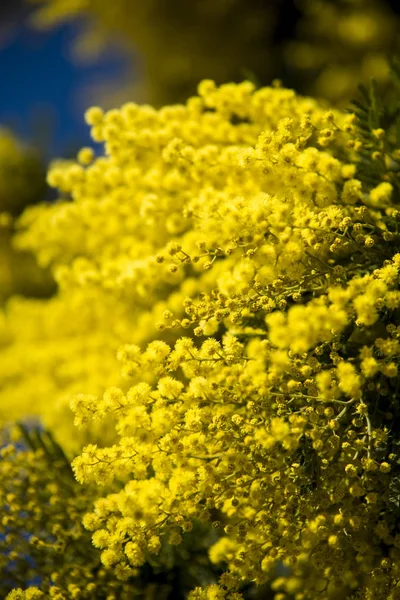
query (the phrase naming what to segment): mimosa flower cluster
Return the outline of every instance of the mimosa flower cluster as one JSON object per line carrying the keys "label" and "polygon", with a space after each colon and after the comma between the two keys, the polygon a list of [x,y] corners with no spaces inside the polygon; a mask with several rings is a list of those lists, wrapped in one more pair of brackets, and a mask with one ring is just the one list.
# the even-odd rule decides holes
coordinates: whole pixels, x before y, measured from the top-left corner
{"label": "mimosa flower cluster", "polygon": [[[2,431],[0,462],[0,475],[1,485],[0,500],[2,507],[0,526],[0,595],[8,600],[36,600],[48,598],[55,600],[128,600],[134,594],[139,598],[156,598],[160,600],[167,600],[173,596],[174,578],[190,582],[191,572],[205,566],[197,558],[206,556],[205,550],[215,536],[210,539],[201,528],[197,527],[187,541],[174,552],[165,547],[155,560],[149,560],[143,569],[131,567],[108,569],[101,563],[101,554],[91,542],[91,535],[84,527],[82,520],[88,505],[96,496],[96,486],[86,486],[83,494],[82,487],[74,478],[70,464],[63,452],[48,432],[21,427],[13,429],[12,436],[13,440],[7,439]],[[130,527],[127,520],[123,527]],[[19,448],[15,443],[19,438]]]}
{"label": "mimosa flower cluster", "polygon": [[[276,600],[338,599],[393,600],[400,598],[400,564],[398,431],[399,293],[399,150],[393,132],[377,127],[366,137],[358,128],[355,115],[328,109],[279,85],[256,90],[251,83],[217,85],[206,79],[186,104],[156,109],[131,103],[107,112],[93,106],[85,115],[95,141],[104,143],[104,155],[96,158],[90,148],[81,149],[76,161],[55,163],[47,180],[61,192],[58,203],[29,209],[19,221],[18,246],[35,252],[41,265],[50,266],[59,285],[58,295],[47,301],[13,300],[2,325],[1,402],[2,419],[39,416],[68,449],[78,454],[72,464],[77,481],[96,492],[87,495],[87,511],[83,519],[105,570],[123,582],[167,549],[179,548],[198,526],[209,545],[208,556],[221,576],[219,580],[193,588],[190,600],[239,600],[245,597],[245,585],[261,586],[272,581]],[[287,565],[291,577],[275,579],[276,563]],[[367,178],[363,166],[368,157],[376,164]]]}
{"label": "mimosa flower cluster", "polygon": [[35,450],[17,451],[15,444],[9,443],[2,448],[0,466],[1,489],[0,502],[6,508],[2,512],[0,528],[0,570],[1,574],[0,593],[4,599],[12,584],[24,587],[30,581],[40,580],[41,590],[32,585],[26,592],[16,590],[8,596],[12,600],[53,598],[58,599],[93,598],[100,597],[101,591],[107,588],[109,600],[130,597],[125,585],[114,578],[110,578],[102,566],[94,548],[89,544],[88,535],[81,522],[83,513],[90,496],[90,489],[83,495],[78,484],[74,479],[69,465],[62,456],[47,456],[42,447]]}

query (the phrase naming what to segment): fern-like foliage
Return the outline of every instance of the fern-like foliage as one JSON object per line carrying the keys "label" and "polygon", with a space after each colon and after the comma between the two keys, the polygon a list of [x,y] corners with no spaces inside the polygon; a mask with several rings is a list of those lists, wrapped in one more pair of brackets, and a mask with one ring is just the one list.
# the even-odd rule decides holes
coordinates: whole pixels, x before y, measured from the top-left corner
{"label": "fern-like foliage", "polygon": [[[375,80],[371,79],[369,85],[360,84],[358,88],[358,97],[351,102],[350,109],[356,116],[357,137],[362,145],[358,152],[358,161],[357,178],[370,186],[375,186],[384,181],[390,182],[400,192],[400,156],[399,152],[400,144],[400,58],[395,57],[390,60],[389,65],[391,77],[389,86],[385,89],[379,89]],[[384,130],[384,137],[379,137],[379,130]]]}
{"label": "fern-like foliage", "polygon": [[18,429],[20,430],[22,438],[28,448],[34,451],[41,449],[44,453],[45,458],[52,464],[56,460],[59,466],[60,466],[73,477],[73,473],[70,462],[60,445],[58,444],[49,430],[44,430],[38,427],[28,427],[22,423],[18,423]]}

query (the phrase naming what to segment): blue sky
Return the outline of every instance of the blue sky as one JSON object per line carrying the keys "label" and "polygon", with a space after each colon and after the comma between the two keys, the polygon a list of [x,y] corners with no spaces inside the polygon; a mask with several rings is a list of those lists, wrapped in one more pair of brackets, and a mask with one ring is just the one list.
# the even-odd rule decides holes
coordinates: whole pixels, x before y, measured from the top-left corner
{"label": "blue sky", "polygon": [[9,125],[28,141],[33,139],[46,147],[47,154],[51,156],[63,155],[90,141],[88,129],[83,120],[83,112],[85,108],[85,91],[92,85],[97,85],[109,79],[124,79],[127,71],[127,65],[124,57],[115,50],[108,52],[94,64],[78,64],[70,59],[70,46],[77,33],[76,26],[66,25],[46,33],[34,31],[25,24],[17,26],[7,43],[0,47],[0,125]]}

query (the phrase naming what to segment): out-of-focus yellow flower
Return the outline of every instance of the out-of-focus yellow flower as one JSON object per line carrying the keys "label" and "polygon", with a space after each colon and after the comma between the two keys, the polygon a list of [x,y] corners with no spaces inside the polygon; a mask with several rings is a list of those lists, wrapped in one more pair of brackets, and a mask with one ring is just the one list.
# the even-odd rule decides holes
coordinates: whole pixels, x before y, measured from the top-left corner
{"label": "out-of-focus yellow flower", "polygon": [[340,0],[333,2],[329,0],[302,0],[299,4],[303,12],[303,16],[299,23],[297,39],[289,42],[285,51],[287,63],[294,71],[294,75],[300,87],[305,84],[308,93],[329,99],[335,103],[344,106],[356,93],[360,81],[368,82],[371,76],[382,84],[389,82],[389,72],[386,59],[396,50],[400,21],[385,1],[377,0]]}
{"label": "out-of-focus yellow flower", "polygon": [[0,303],[4,301],[13,294],[18,294],[38,296],[48,296],[53,290],[53,285],[48,273],[38,267],[35,259],[31,253],[25,252],[17,252],[12,245],[12,237],[15,219],[23,210],[26,206],[43,201],[46,189],[44,167],[36,153],[30,148],[25,147],[11,132],[5,129],[0,129]]}
{"label": "out-of-focus yellow flower", "polygon": [[[157,104],[181,101],[194,93],[196,82],[205,77],[211,77],[219,83],[240,80],[249,72],[259,81],[267,83],[278,74],[285,73],[289,83],[304,93],[316,94],[343,105],[354,96],[359,82],[374,77],[382,83],[388,81],[387,57],[395,50],[400,21],[384,0],[301,0],[289,17],[282,3],[251,0],[171,0],[167,3],[157,0],[138,2],[134,0],[56,0],[31,0],[40,6],[33,19],[40,27],[50,27],[62,20],[84,18],[88,27],[75,48],[78,56],[95,55],[110,39],[122,43],[137,66],[138,56],[142,59],[143,83],[141,91],[135,90],[141,97]],[[298,18],[298,31],[294,38],[278,37],[279,32],[291,32],[285,20]]]}

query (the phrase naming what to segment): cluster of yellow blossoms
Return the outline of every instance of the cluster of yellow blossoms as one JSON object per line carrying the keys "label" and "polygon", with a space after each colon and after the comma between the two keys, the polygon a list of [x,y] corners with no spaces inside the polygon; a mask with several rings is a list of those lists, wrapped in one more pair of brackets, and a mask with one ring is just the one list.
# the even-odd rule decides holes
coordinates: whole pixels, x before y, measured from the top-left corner
{"label": "cluster of yellow blossoms", "polygon": [[[44,302],[13,298],[1,325],[0,414],[3,421],[39,416],[68,451],[78,454],[71,464],[87,504],[83,520],[106,572],[129,584],[136,570],[186,542],[198,527],[209,544],[209,559],[222,576],[190,591],[190,600],[239,600],[246,597],[245,585],[263,586],[274,579],[275,599],[316,600],[338,599],[393,600],[400,599],[400,562],[398,433],[399,291],[399,153],[390,134],[376,127],[368,147],[359,139],[354,115],[325,109],[316,102],[277,85],[257,90],[248,82],[218,86],[206,79],[186,104],[156,109],[129,103],[118,110],[89,109],[86,115],[95,142],[104,142],[105,154],[96,158],[90,148],[81,149],[76,162],[59,162],[52,167],[47,180],[61,192],[57,203],[28,209],[19,221],[18,247],[35,251],[41,265],[50,266],[59,285],[57,296]],[[375,155],[378,176],[370,184],[356,172],[366,151]],[[291,576],[276,578],[276,564],[286,565]],[[10,598],[30,598],[17,590]]]}
{"label": "cluster of yellow blossoms", "polygon": [[[111,570],[102,565],[100,553],[91,542],[91,535],[84,527],[82,519],[89,504],[96,496],[95,486],[86,486],[83,494],[81,485],[75,480],[68,460],[49,432],[21,427],[13,431],[14,442],[2,434],[2,448],[0,452],[0,501],[3,508],[0,521],[0,596],[9,600],[128,600],[134,597],[152,600],[169,600],[173,590],[178,588],[174,579],[181,579],[180,588],[183,592],[183,568],[190,588],[190,572],[199,567],[198,556],[205,556],[207,537],[197,526],[193,536],[172,554],[167,547],[156,560],[149,560],[143,569],[122,567]],[[20,435],[29,449],[17,448],[15,441]],[[126,520],[124,526],[128,532],[131,526]]]}
{"label": "cluster of yellow blossoms", "polygon": [[[1,485],[0,502],[6,508],[2,511],[0,530],[0,570],[1,574],[0,587],[1,598],[5,598],[11,586],[31,584],[26,593],[16,590],[10,594],[9,599],[35,599],[53,598],[57,600],[83,598],[92,599],[101,597],[101,590],[108,589],[108,600],[131,598],[125,585],[114,578],[110,581],[81,523],[84,510],[90,498],[90,489],[82,496],[80,487],[74,479],[69,465],[60,452],[53,452],[56,448],[49,437],[43,434],[36,438],[38,448],[24,451],[19,450],[11,443],[4,445],[1,451],[0,470]],[[40,581],[41,589],[35,587]]]}

